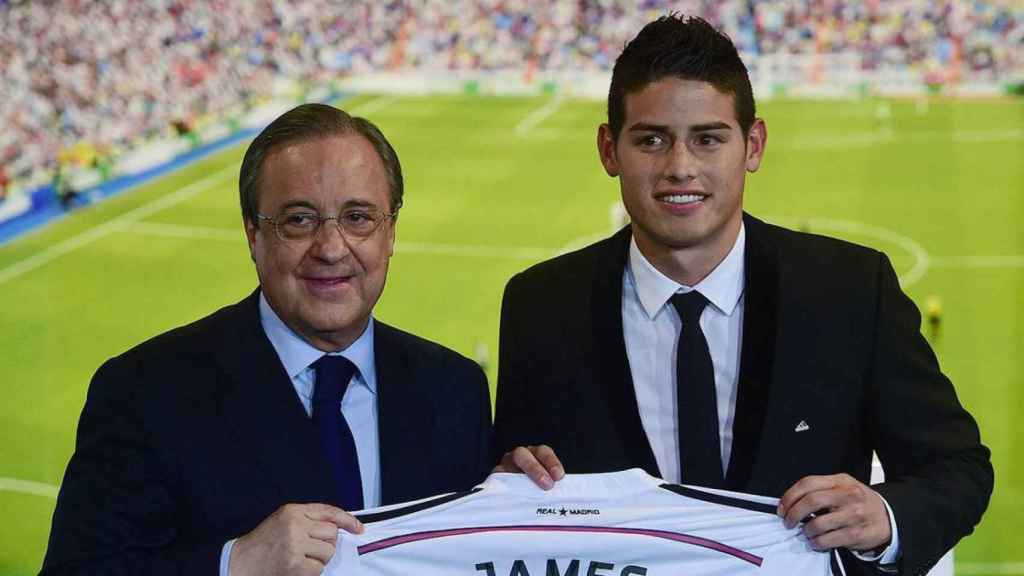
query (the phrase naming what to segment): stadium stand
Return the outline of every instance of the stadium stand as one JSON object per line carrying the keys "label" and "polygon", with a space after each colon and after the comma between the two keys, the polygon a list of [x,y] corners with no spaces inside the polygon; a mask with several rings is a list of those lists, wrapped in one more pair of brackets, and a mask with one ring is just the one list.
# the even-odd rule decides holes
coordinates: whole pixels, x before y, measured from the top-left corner
{"label": "stadium stand", "polygon": [[[670,10],[701,15],[735,38],[757,79],[759,61],[772,62],[772,70],[787,80],[808,81],[823,68],[842,64],[873,75],[913,70],[935,85],[963,82],[1024,83],[1024,4],[1007,0],[874,0],[865,2],[842,0],[687,0],[676,2],[649,0],[435,0],[332,2],[325,0],[61,0],[46,2],[0,0],[0,71],[4,79],[0,104],[0,161],[11,183],[6,189],[30,188],[51,182],[60,165],[103,167],[122,153],[150,140],[188,132],[205,121],[238,113],[272,92],[282,78],[309,84],[346,74],[413,68],[449,70],[608,71],[623,43],[652,17]],[[801,62],[795,79],[787,64]]]}

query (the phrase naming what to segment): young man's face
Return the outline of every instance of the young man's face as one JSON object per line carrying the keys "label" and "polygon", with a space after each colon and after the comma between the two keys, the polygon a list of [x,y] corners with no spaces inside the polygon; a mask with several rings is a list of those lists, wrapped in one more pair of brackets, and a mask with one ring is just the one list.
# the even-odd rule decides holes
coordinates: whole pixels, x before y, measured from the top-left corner
{"label": "young man's face", "polygon": [[734,242],[742,221],[742,201],[745,172],[758,170],[766,138],[764,122],[757,120],[745,138],[735,115],[732,95],[722,93],[707,82],[665,77],[625,96],[625,120],[617,140],[607,125],[601,125],[598,136],[598,145],[603,165],[610,176],[619,177],[622,198],[633,224],[633,233],[640,249],[650,258],[671,251],[684,250],[720,258],[726,255]]}

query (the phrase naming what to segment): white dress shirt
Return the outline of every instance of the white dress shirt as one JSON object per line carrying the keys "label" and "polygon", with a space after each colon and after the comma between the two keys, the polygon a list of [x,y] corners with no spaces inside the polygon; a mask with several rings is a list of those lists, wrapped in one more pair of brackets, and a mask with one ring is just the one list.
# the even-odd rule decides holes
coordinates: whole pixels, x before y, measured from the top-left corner
{"label": "white dress shirt", "polygon": [[628,264],[623,275],[622,315],[625,344],[642,422],[663,478],[677,484],[682,478],[679,454],[676,382],[676,357],[682,321],[669,299],[676,293],[697,290],[709,301],[700,318],[700,325],[707,341],[714,369],[723,473],[727,469],[731,451],[733,423],[737,396],[743,321],[745,230],[741,227],[737,240],[723,261],[706,277],[694,287],[683,286],[658,271],[641,253],[634,238],[630,243]]}
{"label": "white dress shirt", "polygon": [[[731,453],[732,433],[737,398],[743,327],[745,275],[745,229],[742,224],[736,240],[728,255],[706,277],[693,287],[682,285],[662,274],[644,257],[633,238],[630,243],[628,262],[623,274],[623,295],[621,307],[625,344],[642,424],[663,478],[676,484],[682,479],[679,452],[676,388],[676,358],[682,320],[669,301],[674,294],[697,290],[709,301],[700,318],[700,325],[707,341],[714,369],[723,473],[727,470]],[[855,554],[863,560],[879,560],[884,564],[894,563],[898,558],[899,545],[895,519],[887,502],[882,498],[889,515],[892,538],[890,546],[880,555]]]}
{"label": "white dress shirt", "polygon": [[[377,388],[374,348],[374,321],[371,317],[364,333],[345,350],[332,354],[344,356],[356,366],[357,370],[343,397],[340,409],[352,432],[358,458],[365,509],[380,506],[380,475]],[[272,309],[261,291],[259,299],[259,309],[261,325],[279,358],[307,414],[312,417],[312,398],[315,381],[315,370],[311,365],[326,354],[311,345],[287,326]],[[220,564],[220,576],[227,576],[229,559],[234,540],[230,540],[222,549]]]}

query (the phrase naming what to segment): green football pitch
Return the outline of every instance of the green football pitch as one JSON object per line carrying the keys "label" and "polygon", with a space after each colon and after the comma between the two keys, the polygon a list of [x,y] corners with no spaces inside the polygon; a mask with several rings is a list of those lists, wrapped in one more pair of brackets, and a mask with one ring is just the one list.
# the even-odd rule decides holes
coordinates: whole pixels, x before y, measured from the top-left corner
{"label": "green football pitch", "polygon": [[[890,254],[906,290],[922,307],[929,298],[941,301],[944,323],[934,346],[962,401],[980,421],[984,442],[992,448],[997,482],[990,509],[977,531],[956,548],[957,574],[1024,574],[1024,472],[1022,457],[1024,386],[1024,212],[1024,101],[864,101],[854,102],[765,101],[760,108],[769,128],[767,155],[760,171],[747,179],[746,209],[765,219],[874,246]],[[257,282],[246,249],[237,200],[237,169],[244,147],[235,147],[186,166],[163,178],[83,209],[0,248],[0,511],[0,574],[28,575],[37,572],[45,549],[56,490],[73,447],[76,425],[92,372],[106,359],[155,334],[200,317],[251,292]],[[486,361],[491,382],[495,381],[500,298],[505,281],[514,273],[535,262],[609,234],[618,185],[604,174],[595,152],[595,130],[603,115],[603,104],[589,100],[463,96],[395,97],[361,96],[342,101],[340,106],[378,122],[402,158],[407,187],[388,284],[376,313],[379,318]]]}

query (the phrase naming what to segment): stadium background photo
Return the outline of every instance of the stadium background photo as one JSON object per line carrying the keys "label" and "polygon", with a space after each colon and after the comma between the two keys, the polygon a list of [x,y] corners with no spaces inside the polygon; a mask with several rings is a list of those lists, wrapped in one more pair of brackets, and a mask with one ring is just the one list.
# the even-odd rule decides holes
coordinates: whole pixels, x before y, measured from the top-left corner
{"label": "stadium background photo", "polygon": [[257,280],[248,259],[237,199],[237,171],[247,139],[276,112],[308,100],[327,101],[378,124],[401,155],[407,190],[389,282],[375,313],[383,320],[447,345],[480,362],[495,385],[500,294],[508,277],[531,264],[606,236],[624,222],[616,182],[603,174],[593,141],[605,114],[601,91],[618,50],[647,21],[670,10],[701,15],[727,31],[740,47],[754,79],[759,114],[768,123],[769,143],[761,170],[747,180],[746,207],[768,221],[877,247],[890,255],[905,289],[923,311],[922,328],[991,450],[997,481],[989,509],[978,529],[955,548],[957,575],[1024,574],[1024,470],[1020,408],[1024,401],[1024,161],[1024,4],[1018,1],[868,2],[817,1],[635,2],[414,2],[239,1],[0,2],[0,393],[0,574],[25,575],[39,571],[55,500],[90,377],[103,360],[167,329],[186,323],[249,294]]}

